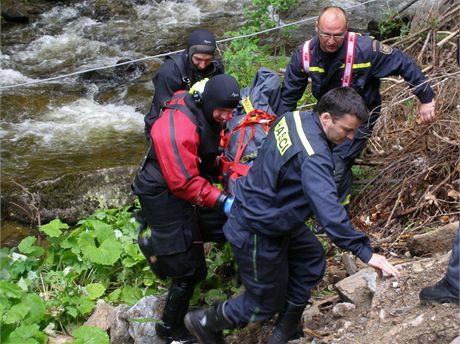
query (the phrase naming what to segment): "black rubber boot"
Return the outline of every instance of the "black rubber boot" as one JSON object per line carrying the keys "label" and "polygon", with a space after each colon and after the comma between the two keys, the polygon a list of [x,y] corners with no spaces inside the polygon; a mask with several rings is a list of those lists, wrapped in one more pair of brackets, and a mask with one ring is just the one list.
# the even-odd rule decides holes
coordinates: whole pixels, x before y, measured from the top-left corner
{"label": "black rubber boot", "polygon": [[192,279],[173,279],[169,290],[162,317],[160,322],[155,325],[155,329],[158,336],[163,339],[168,343],[175,341],[188,344],[197,342],[196,338],[189,333],[185,327],[184,322],[184,317],[188,310],[190,300],[192,296],[196,282]]}
{"label": "black rubber boot", "polygon": [[224,344],[223,331],[225,329],[229,329],[234,328],[234,324],[226,318],[223,311],[224,303],[221,303],[215,306],[205,309],[187,313],[185,317],[185,324],[187,328],[198,340],[199,344]]}
{"label": "black rubber boot", "polygon": [[282,312],[280,312],[273,331],[271,336],[267,344],[286,344],[290,340],[296,339],[303,336],[301,320],[305,305],[297,305],[287,301]]}
{"label": "black rubber boot", "polygon": [[460,305],[459,296],[459,291],[450,285],[444,277],[437,283],[433,286],[423,288],[420,292],[419,297],[422,304],[435,303],[452,303]]}

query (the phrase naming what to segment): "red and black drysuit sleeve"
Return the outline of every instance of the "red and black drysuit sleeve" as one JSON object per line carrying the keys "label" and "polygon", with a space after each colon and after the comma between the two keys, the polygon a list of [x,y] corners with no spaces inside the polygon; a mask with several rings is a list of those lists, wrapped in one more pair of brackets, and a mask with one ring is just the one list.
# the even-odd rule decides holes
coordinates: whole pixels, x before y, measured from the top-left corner
{"label": "red and black drysuit sleeve", "polygon": [[200,206],[214,207],[222,191],[214,186],[201,176],[199,170],[200,158],[198,154],[198,149],[200,142],[200,137],[195,124],[188,116],[179,110],[166,109],[161,117],[152,126],[151,133],[157,158],[163,175],[167,185],[173,194],[181,198]]}

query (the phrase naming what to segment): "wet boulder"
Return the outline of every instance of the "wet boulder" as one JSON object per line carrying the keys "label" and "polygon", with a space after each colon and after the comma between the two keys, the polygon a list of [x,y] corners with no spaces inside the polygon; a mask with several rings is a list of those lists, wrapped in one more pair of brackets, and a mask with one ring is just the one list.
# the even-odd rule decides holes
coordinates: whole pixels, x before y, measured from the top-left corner
{"label": "wet boulder", "polygon": [[22,187],[2,195],[2,218],[9,219],[24,223],[36,224],[40,222],[45,223],[57,218],[69,224],[74,224],[79,220],[90,215],[98,208],[115,208],[132,204],[135,198],[130,186],[136,170],[136,166],[101,169],[90,173],[83,173],[67,174],[52,180],[42,181],[26,187]]}

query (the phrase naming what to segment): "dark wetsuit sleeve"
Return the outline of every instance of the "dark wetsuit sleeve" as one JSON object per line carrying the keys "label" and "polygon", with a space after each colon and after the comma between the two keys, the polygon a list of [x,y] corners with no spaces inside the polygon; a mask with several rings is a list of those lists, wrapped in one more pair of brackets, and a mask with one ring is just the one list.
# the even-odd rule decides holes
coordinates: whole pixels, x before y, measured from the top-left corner
{"label": "dark wetsuit sleeve", "polygon": [[183,83],[181,78],[181,74],[178,68],[172,60],[168,59],[165,63],[152,78],[153,83],[155,88],[154,92],[153,103],[154,108],[157,114],[158,114],[166,101],[170,100],[174,92],[178,91],[183,89]]}

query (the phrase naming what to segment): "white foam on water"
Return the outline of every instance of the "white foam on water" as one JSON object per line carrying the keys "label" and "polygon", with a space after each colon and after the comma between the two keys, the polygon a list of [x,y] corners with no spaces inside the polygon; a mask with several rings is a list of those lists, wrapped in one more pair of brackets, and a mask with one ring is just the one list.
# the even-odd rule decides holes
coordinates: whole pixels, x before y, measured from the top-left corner
{"label": "white foam on water", "polygon": [[132,132],[137,134],[143,131],[143,114],[137,112],[134,106],[109,104],[105,105],[98,104],[90,100],[82,98],[74,102],[60,107],[51,109],[38,120],[25,120],[19,123],[3,123],[3,129],[0,135],[11,142],[33,139],[34,145],[56,149],[57,147],[68,148],[91,146],[93,143],[109,141],[114,133],[128,133]]}
{"label": "white foam on water", "polygon": [[59,65],[69,61],[77,60],[80,58],[88,59],[92,57],[97,57],[100,50],[106,45],[103,43],[89,40],[74,34],[63,34],[55,36],[45,35],[32,42],[25,50],[19,51],[16,55],[16,59],[24,63],[38,63],[38,67],[47,69],[51,66]]}
{"label": "white foam on water", "polygon": [[48,26],[49,25],[55,23],[61,23],[65,21],[73,19],[78,18],[80,14],[78,10],[76,8],[70,7],[55,6],[50,10],[42,14],[41,17],[44,21],[46,21]]}
{"label": "white foam on water", "polygon": [[12,69],[0,69],[0,86],[6,86],[29,82],[35,80],[24,75],[20,72]]}
{"label": "white foam on water", "polygon": [[202,14],[195,1],[185,2],[161,1],[163,2],[150,4],[134,6],[135,9],[142,23],[146,23],[150,22],[163,31],[164,31],[170,28],[177,28],[177,25],[186,26],[196,25],[201,22]]}

